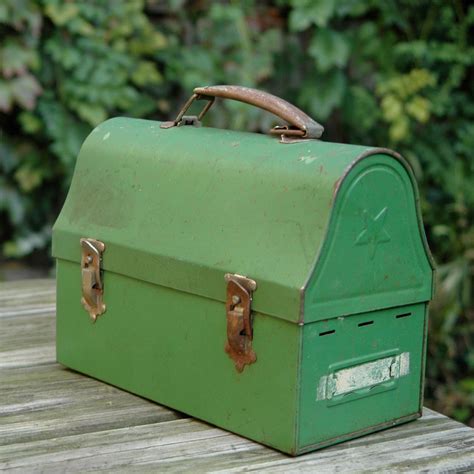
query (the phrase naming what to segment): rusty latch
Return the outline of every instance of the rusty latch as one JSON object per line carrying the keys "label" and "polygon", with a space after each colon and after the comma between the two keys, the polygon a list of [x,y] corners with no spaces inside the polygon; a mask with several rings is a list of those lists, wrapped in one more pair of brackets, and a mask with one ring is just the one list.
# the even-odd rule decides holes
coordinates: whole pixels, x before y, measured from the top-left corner
{"label": "rusty latch", "polygon": [[227,339],[225,350],[232,359],[238,372],[242,372],[245,366],[256,362],[256,355],[252,347],[253,331],[252,326],[251,311],[252,295],[257,286],[255,281],[246,277],[235,274],[226,274],[225,279],[227,283],[226,313],[227,317]]}
{"label": "rusty latch", "polygon": [[82,295],[81,302],[93,321],[95,322],[98,315],[105,313],[106,306],[103,302],[103,292],[104,292],[101,267],[102,255],[105,249],[105,245],[103,242],[89,238],[81,238],[80,241],[82,253],[81,260],[82,284]]}

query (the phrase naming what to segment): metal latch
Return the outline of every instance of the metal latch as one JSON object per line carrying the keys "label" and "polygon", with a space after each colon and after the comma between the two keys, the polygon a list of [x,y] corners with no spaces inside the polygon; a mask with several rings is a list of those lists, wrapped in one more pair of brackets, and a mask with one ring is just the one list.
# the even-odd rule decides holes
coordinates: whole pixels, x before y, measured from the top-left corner
{"label": "metal latch", "polygon": [[225,279],[227,283],[226,311],[227,319],[227,339],[225,350],[232,359],[238,372],[242,372],[245,366],[256,362],[256,355],[252,347],[253,331],[252,326],[251,311],[252,295],[257,286],[255,281],[246,277],[235,274],[226,274]]}
{"label": "metal latch", "polygon": [[103,242],[89,238],[81,238],[80,242],[82,253],[81,261],[82,281],[82,295],[81,302],[93,321],[96,322],[97,316],[105,313],[106,306],[103,302],[103,283],[101,267],[102,255],[105,249],[105,245]]}

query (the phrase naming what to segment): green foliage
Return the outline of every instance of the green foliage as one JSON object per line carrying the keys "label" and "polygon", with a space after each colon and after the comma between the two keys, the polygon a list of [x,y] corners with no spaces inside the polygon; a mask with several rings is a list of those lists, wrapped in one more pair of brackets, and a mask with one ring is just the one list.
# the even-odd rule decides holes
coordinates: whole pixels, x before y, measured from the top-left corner
{"label": "green foliage", "polygon": [[0,230],[5,256],[23,256],[38,248],[47,248],[50,238],[50,227],[66,192],[80,145],[93,126],[113,115],[124,114],[142,116],[156,109],[157,90],[163,79],[154,57],[167,43],[166,37],[151,24],[144,11],[144,2],[139,0],[117,0],[112,3],[84,1],[66,2],[59,0],[5,0],[0,7],[0,104],[2,136],[1,150],[0,215],[6,223]]}
{"label": "green foliage", "polygon": [[[439,266],[437,297],[431,308],[427,395],[433,407],[474,425],[474,306],[473,297],[474,249],[474,141],[473,46],[474,7],[460,0],[385,1],[365,0],[293,0],[226,2],[199,1],[119,0],[104,2],[97,0],[4,0],[0,4],[0,239],[4,256],[23,256],[48,247],[51,225],[63,201],[81,142],[93,126],[110,116],[123,115],[164,119],[172,117],[196,85],[226,83],[260,87],[290,100],[326,125],[325,140],[393,147],[410,160],[420,184],[421,203],[428,239]],[[265,132],[274,120],[270,115],[240,103],[219,103],[209,112],[208,125]]]}

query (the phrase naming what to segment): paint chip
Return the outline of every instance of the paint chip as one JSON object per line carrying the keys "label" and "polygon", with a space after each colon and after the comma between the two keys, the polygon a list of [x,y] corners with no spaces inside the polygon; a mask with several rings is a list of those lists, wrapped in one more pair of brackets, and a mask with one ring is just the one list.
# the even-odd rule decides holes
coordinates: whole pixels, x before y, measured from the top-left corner
{"label": "paint chip", "polygon": [[297,159],[305,164],[309,164],[316,160],[317,158],[318,157],[310,156],[302,156]]}

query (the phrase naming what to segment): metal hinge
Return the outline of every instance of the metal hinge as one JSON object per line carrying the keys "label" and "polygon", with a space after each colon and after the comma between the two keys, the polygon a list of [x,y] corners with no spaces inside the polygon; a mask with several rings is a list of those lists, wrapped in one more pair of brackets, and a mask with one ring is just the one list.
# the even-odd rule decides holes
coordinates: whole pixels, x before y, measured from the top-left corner
{"label": "metal hinge", "polygon": [[225,350],[232,359],[238,372],[242,372],[245,366],[256,362],[256,355],[252,347],[253,332],[251,314],[251,310],[252,296],[257,286],[255,281],[246,277],[235,274],[226,274],[225,279],[227,283],[226,311],[227,321],[227,339]]}
{"label": "metal hinge", "polygon": [[81,302],[93,321],[95,322],[98,316],[105,312],[106,306],[103,302],[103,293],[104,293],[101,264],[102,260],[102,256],[106,246],[103,242],[89,238],[81,238],[80,243],[82,252],[81,261],[82,283],[82,295]]}

